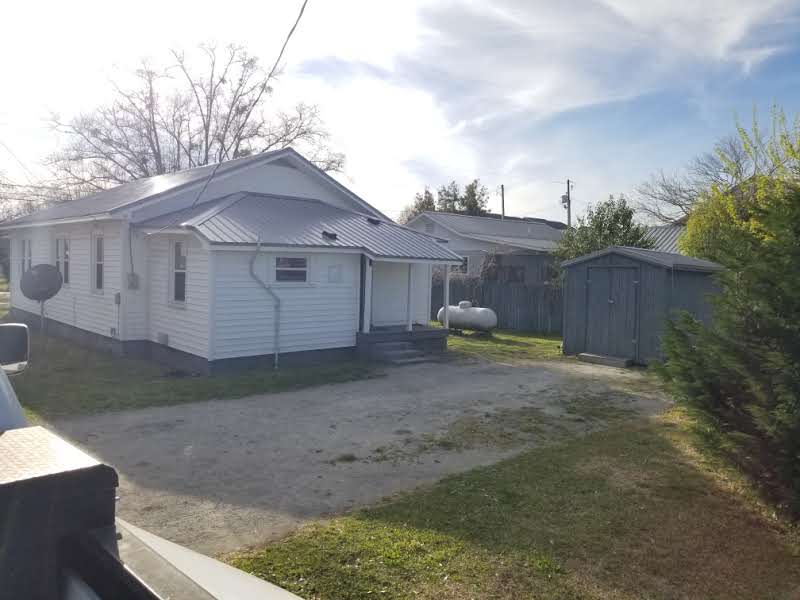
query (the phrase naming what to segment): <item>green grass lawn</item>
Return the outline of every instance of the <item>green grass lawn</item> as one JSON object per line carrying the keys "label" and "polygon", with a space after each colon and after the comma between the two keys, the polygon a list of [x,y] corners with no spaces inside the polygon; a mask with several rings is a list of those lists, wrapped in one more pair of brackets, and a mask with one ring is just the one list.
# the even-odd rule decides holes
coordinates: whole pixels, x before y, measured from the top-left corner
{"label": "green grass lawn", "polygon": [[37,334],[32,334],[31,363],[24,372],[13,379],[15,390],[29,417],[47,419],[116,410],[175,404],[203,400],[241,397],[254,394],[278,392],[328,383],[342,382],[378,376],[379,372],[366,364],[357,362],[339,363],[316,367],[255,370],[237,374],[209,376],[188,376],[173,372],[150,361],[122,358],[82,348],[53,337],[43,338]]}
{"label": "green grass lawn", "polygon": [[461,335],[451,334],[448,338],[448,351],[468,356],[477,356],[496,361],[505,362],[552,359],[561,357],[561,338],[517,331],[495,330],[489,334],[470,332],[465,332]]}
{"label": "green grass lawn", "polygon": [[233,565],[292,590],[307,599],[426,598],[430,599],[507,598],[795,598],[800,587],[800,537],[795,529],[771,515],[741,478],[712,455],[698,450],[701,438],[687,415],[677,410],[656,420],[624,425],[559,445],[530,451],[499,464],[450,477],[372,508],[304,528],[284,541],[227,558]]}

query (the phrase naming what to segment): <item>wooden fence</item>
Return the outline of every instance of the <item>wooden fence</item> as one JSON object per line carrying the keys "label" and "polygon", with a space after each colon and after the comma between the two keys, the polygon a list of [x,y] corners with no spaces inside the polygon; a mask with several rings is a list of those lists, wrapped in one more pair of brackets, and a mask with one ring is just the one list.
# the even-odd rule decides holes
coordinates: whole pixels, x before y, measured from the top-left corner
{"label": "wooden fence", "polygon": [[[498,328],[552,334],[560,334],[562,330],[562,289],[551,285],[482,281],[476,278],[457,278],[450,281],[450,304],[455,305],[462,300],[474,301],[478,306],[491,308],[498,314]],[[438,312],[443,304],[443,281],[433,281],[431,304],[431,318],[435,320]]]}

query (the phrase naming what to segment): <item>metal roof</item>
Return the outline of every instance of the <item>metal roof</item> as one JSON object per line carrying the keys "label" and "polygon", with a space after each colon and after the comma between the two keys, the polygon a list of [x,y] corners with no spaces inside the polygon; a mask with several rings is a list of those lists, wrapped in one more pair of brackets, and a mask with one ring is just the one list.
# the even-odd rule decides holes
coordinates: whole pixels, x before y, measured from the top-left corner
{"label": "metal roof", "polygon": [[473,234],[470,236],[474,239],[491,243],[503,246],[509,246],[529,250],[544,252],[550,252],[556,248],[557,242],[549,240],[543,240],[515,237],[505,237]]}
{"label": "metal roof", "polygon": [[500,219],[492,217],[466,215],[454,213],[425,211],[427,212],[420,213],[443,227],[463,236],[468,237],[488,236],[492,238],[510,240],[514,239],[541,240],[556,242],[560,239],[563,233],[563,229],[559,228],[553,223],[537,219]]}
{"label": "metal roof", "polygon": [[722,265],[711,261],[686,256],[679,254],[632,247],[616,246],[611,246],[605,249],[560,263],[562,267],[567,267],[610,254],[617,254],[659,266],[672,269],[708,272],[718,271],[723,269]]}
{"label": "metal roof", "polygon": [[[97,217],[109,217],[115,211],[131,207],[141,202],[153,199],[164,193],[173,192],[185,187],[201,182],[213,172],[217,163],[180,171],[136,180],[71,201],[66,201],[28,215],[0,224],[0,229],[45,223],[51,221]],[[262,161],[269,162],[284,158],[308,169],[345,194],[351,197],[366,210],[386,219],[382,213],[305,158],[291,147],[261,153],[251,156],[227,161],[220,164],[215,173],[215,177],[230,173]]]}
{"label": "metal roof", "polygon": [[[210,175],[217,164],[211,164],[185,170],[136,180],[71,201],[66,201],[34,213],[0,224],[0,228],[7,226],[15,226],[56,220],[89,217],[96,215],[104,215],[154,197],[201,181]],[[216,176],[236,170],[262,160],[273,159],[283,150],[279,150],[233,160],[222,163],[216,171]]]}
{"label": "metal roof", "polygon": [[190,211],[177,211],[137,224],[141,229],[180,228],[193,229],[212,244],[257,244],[273,246],[359,249],[374,257],[442,261],[461,261],[461,257],[448,249],[434,237],[398,225],[391,221],[341,209],[313,199],[249,192],[239,192],[195,206]]}
{"label": "metal roof", "polygon": [[653,241],[655,245],[652,250],[673,253],[681,253],[678,247],[678,241],[687,228],[683,225],[669,224],[668,225],[652,226],[647,228],[647,237]]}

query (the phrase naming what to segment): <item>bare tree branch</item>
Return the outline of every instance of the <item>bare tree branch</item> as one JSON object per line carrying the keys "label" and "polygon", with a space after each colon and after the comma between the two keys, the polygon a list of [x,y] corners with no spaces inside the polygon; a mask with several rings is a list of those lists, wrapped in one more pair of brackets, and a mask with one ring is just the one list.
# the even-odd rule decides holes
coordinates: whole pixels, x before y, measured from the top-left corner
{"label": "bare tree branch", "polygon": [[222,49],[206,43],[191,57],[182,51],[171,50],[172,63],[166,69],[157,69],[144,61],[135,74],[135,82],[129,85],[112,82],[115,97],[109,104],[65,121],[54,115],[50,120],[51,127],[65,138],[65,143],[48,161],[61,184],[82,190],[99,189],[140,178],[237,158],[294,145],[320,168],[327,171],[343,169],[344,156],[329,149],[330,139],[316,105],[300,102],[290,111],[274,111],[268,105],[272,90],[272,81],[277,77],[280,55],[268,74],[261,68],[257,59],[240,46],[230,45]]}

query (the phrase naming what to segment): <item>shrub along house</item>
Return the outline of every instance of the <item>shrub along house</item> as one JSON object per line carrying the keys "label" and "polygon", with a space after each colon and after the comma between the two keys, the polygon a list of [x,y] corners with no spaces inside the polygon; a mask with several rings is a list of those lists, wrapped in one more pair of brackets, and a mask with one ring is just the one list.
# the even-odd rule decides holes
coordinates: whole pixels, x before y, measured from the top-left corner
{"label": "shrub along house", "polygon": [[65,283],[45,309],[49,331],[122,353],[151,357],[187,369],[206,372],[235,364],[272,364],[277,356],[292,362],[352,356],[357,347],[368,350],[371,344],[399,339],[409,340],[430,349],[445,347],[447,330],[429,329],[431,266],[461,264],[461,258],[434,237],[399,226],[290,148],[222,163],[210,180],[214,165],[138,180],[71,202],[64,203],[0,225],[0,234],[11,239],[11,317],[31,321],[39,306],[24,297],[19,288],[21,273],[37,263],[57,264]]}

